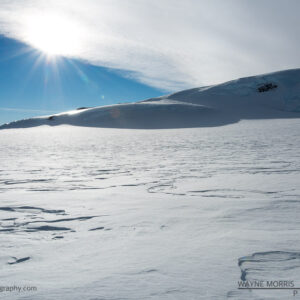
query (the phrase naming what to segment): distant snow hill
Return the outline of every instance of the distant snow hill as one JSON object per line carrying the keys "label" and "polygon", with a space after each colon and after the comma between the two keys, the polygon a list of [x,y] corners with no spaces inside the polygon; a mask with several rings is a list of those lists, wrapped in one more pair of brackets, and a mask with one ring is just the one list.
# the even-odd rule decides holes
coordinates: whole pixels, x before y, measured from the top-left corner
{"label": "distant snow hill", "polygon": [[48,116],[37,117],[13,122],[0,126],[0,129],[33,127],[43,125],[55,126],[63,124],[92,127],[150,129],[219,126],[237,122],[242,119],[294,118],[300,118],[300,69],[296,69],[238,79],[221,84],[186,90],[169,95],[133,103],[120,104],[91,108],[81,108],[76,110]]}

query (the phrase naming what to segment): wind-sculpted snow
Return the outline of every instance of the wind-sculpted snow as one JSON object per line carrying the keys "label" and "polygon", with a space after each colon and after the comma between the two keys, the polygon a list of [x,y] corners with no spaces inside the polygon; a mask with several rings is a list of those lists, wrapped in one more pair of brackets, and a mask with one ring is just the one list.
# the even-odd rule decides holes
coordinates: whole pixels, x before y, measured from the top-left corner
{"label": "wind-sculpted snow", "polygon": [[[288,273],[290,272],[297,276],[300,271],[300,252],[273,251],[263,252],[255,253],[249,256],[239,258],[238,264],[241,270],[241,280],[245,281],[248,279],[262,280],[267,277],[271,278],[272,277],[276,276],[278,280],[281,279],[291,278],[291,274],[281,274],[284,273]],[[278,274],[275,273],[278,272]]]}
{"label": "wind-sculpted snow", "polygon": [[235,123],[243,119],[296,118],[300,118],[300,69],[285,71],[252,77],[244,78],[217,85],[182,91],[177,93],[134,103],[130,103],[77,110],[49,116],[26,119],[2,125],[0,129],[33,127],[44,125],[55,126],[64,124],[89,127],[147,129],[178,128],[207,127],[220,126]]}
{"label": "wind-sculpted snow", "polygon": [[1,293],[1,299],[134,299],[293,299],[292,290],[275,291],[265,290],[238,290],[238,281],[255,280],[293,280],[296,287],[300,287],[299,237],[300,233],[300,134],[300,119],[283,119],[279,120],[248,120],[226,126],[185,129],[137,130],[62,126],[4,130],[0,132],[0,248],[1,286],[21,285],[36,286],[37,292]]}
{"label": "wind-sculpted snow", "polygon": [[[268,289],[250,289],[246,290],[232,291],[227,294],[228,299],[291,299],[295,298],[298,293],[299,286],[295,286],[295,282],[288,279],[298,277],[300,272],[300,252],[282,251],[268,251],[255,253],[251,255],[239,258],[238,262],[241,272],[240,278],[244,285],[249,287],[252,283],[253,287],[259,287],[261,286]],[[281,290],[277,288],[288,288],[285,290]],[[291,290],[290,294],[285,292]]]}

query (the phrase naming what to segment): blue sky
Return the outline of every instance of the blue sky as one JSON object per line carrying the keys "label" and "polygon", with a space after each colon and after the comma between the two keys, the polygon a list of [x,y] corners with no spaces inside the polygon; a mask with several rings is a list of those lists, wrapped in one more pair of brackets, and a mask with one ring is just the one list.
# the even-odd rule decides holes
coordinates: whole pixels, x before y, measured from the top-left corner
{"label": "blue sky", "polygon": [[0,124],[11,121],[28,117],[65,111],[84,106],[98,106],[122,102],[135,101],[161,95],[163,91],[140,83],[132,79],[124,77],[124,73],[111,70],[107,68],[91,65],[75,59],[59,57],[49,61],[42,53],[22,43],[15,40],[0,36]]}

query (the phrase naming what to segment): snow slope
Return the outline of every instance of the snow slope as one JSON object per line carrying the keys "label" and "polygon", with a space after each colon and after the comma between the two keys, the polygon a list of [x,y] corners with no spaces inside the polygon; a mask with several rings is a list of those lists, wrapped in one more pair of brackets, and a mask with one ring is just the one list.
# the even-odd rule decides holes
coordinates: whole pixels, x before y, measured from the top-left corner
{"label": "snow slope", "polygon": [[[239,79],[217,85],[187,90],[161,97],[133,103],[122,104],[85,109],[72,111],[50,116],[39,117],[18,121],[3,125],[0,128],[20,128],[44,125],[54,126],[64,124],[93,127],[128,128],[137,128],[144,129],[200,127],[218,126],[237,122],[242,119],[296,118],[300,117],[300,69],[284,71]],[[263,92],[258,91],[269,85],[270,89]]]}

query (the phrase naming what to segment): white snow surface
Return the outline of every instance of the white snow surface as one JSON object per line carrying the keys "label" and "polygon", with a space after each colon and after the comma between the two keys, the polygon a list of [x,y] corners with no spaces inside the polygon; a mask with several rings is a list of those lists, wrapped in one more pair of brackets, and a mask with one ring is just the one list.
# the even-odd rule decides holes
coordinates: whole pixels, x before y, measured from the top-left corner
{"label": "white snow surface", "polygon": [[226,126],[182,129],[142,130],[95,128],[66,126],[2,130],[0,134],[0,239],[1,286],[36,286],[36,292],[1,292],[1,299],[204,299],[294,299],[291,290],[276,291],[268,290],[238,290],[238,281],[242,279],[294,280],[295,285],[300,285],[299,211],[300,207],[300,136],[300,119],[273,119],[269,120],[247,120]]}
{"label": "white snow surface", "polygon": [[[11,123],[0,131],[0,293],[1,299],[43,300],[62,299],[70,300],[89,299],[121,300],[162,299],[235,299],[294,299],[292,290],[238,290],[238,282],[248,280],[293,280],[295,287],[300,287],[300,218],[300,120],[297,112],[299,69],[263,76],[243,79],[212,87],[191,90],[139,103],[97,108],[57,115],[52,121],[45,117]],[[123,115],[125,108],[135,118],[133,123],[124,118],[126,126],[141,130],[97,127],[123,127],[113,121]],[[263,93],[257,93],[257,86],[271,82],[279,87]],[[4,291],[3,287],[37,287],[36,291]],[[184,113],[188,114],[184,121],[175,119]],[[203,117],[200,123],[189,123],[189,118],[195,122],[199,116]],[[142,118],[149,122],[145,130],[142,125]],[[221,122],[216,116],[222,116]]]}
{"label": "white snow surface", "polygon": [[[300,117],[300,69],[290,70],[240,79],[217,85],[187,90],[164,96],[134,103],[129,103],[98,107],[62,113],[51,116],[39,117],[4,124],[0,129],[11,128],[20,128],[44,125],[54,126],[64,124],[93,127],[120,128],[152,129],[171,128],[204,127],[218,126],[235,123],[243,119],[291,118]],[[257,88],[270,83],[277,87],[265,92],[259,93]]]}

